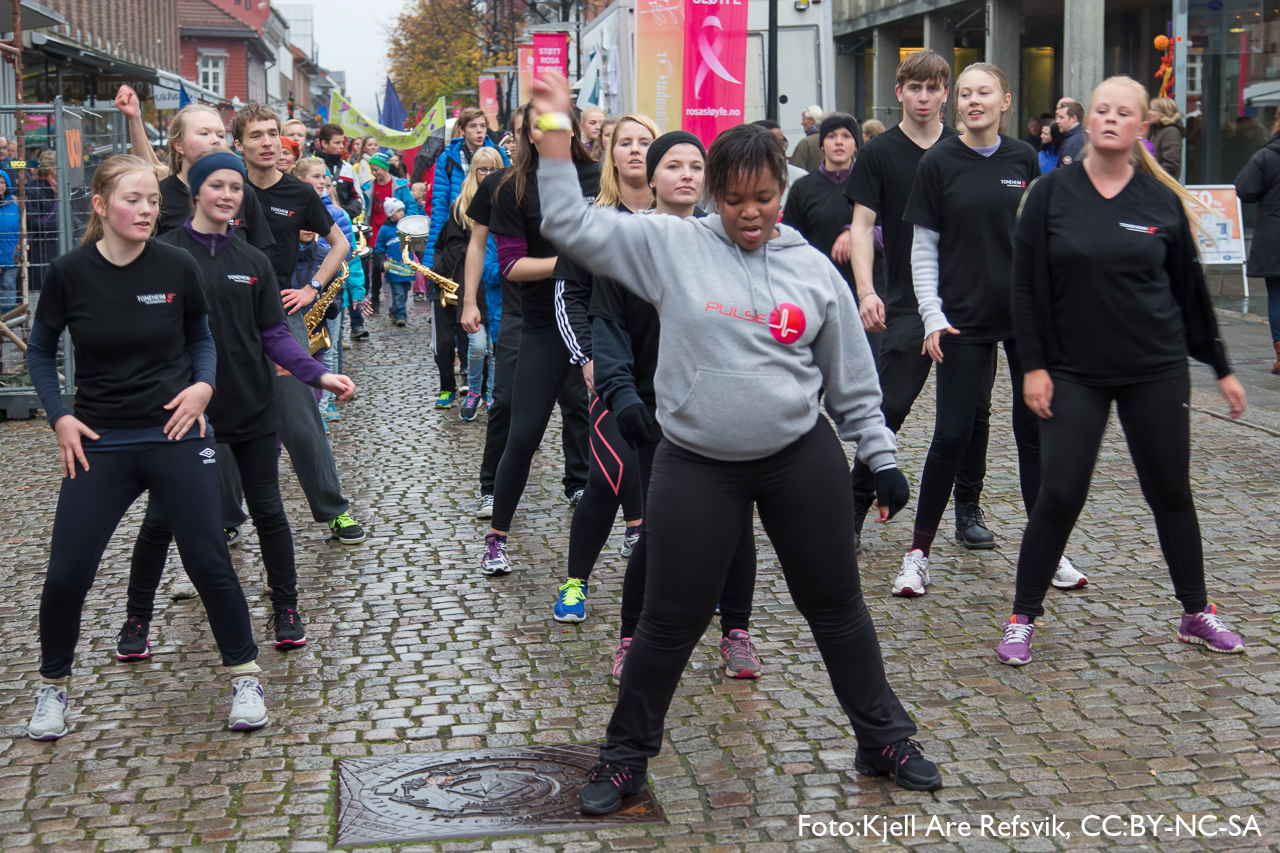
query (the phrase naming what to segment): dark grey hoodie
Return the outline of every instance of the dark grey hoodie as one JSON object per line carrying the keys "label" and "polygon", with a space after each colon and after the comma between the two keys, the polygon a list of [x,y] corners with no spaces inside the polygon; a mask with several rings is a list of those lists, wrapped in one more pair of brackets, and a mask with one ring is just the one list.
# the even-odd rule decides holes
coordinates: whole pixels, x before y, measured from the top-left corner
{"label": "dark grey hoodie", "polygon": [[747,253],[729,239],[718,216],[684,219],[672,216],[624,216],[613,210],[584,206],[573,165],[543,158],[538,169],[543,235],[594,273],[611,277],[657,307],[662,326],[656,375],[657,417],[667,438],[684,448],[717,460],[742,461],[764,458],[789,446],[814,428],[819,414],[819,392],[825,387],[825,405],[842,439],[858,442],[857,455],[875,471],[895,464],[895,441],[881,414],[878,376],[852,294],[834,266],[793,228],[778,225],[779,234],[761,248]]}

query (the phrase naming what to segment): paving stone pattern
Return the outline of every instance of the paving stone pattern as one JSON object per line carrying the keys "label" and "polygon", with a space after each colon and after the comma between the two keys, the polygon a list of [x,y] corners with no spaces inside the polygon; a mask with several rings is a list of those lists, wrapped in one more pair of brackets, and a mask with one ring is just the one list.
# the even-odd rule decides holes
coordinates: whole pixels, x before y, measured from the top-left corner
{"label": "paving stone pattern", "polygon": [[[345,487],[371,538],[359,548],[340,547],[311,519],[287,466],[281,473],[294,532],[310,645],[285,655],[270,648],[256,536],[233,552],[260,634],[271,725],[248,735],[225,730],[230,691],[199,603],[158,603],[151,660],[128,666],[111,658],[124,607],[129,549],[141,519],[140,501],[112,539],[87,605],[72,691],[74,733],[51,745],[24,737],[38,663],[37,609],[58,485],[56,443],[43,421],[0,423],[0,607],[8,650],[0,670],[0,846],[9,851],[168,850],[249,853],[326,851],[334,840],[334,768],[336,759],[591,741],[602,738],[614,694],[609,677],[622,580],[621,519],[593,578],[588,622],[568,626],[551,621],[551,608],[564,568],[570,512],[562,494],[557,416],[539,454],[511,536],[516,573],[490,580],[475,569],[484,525],[473,518],[483,426],[431,408],[437,388],[423,304],[417,304],[405,330],[372,318],[372,339],[347,352],[360,393],[334,425],[333,441]],[[1079,830],[1085,815],[1195,813],[1258,818],[1262,837],[1161,837],[1158,850],[1264,850],[1280,846],[1280,667],[1276,666],[1279,437],[1195,412],[1192,472],[1203,527],[1212,599],[1249,645],[1247,657],[1217,656],[1175,640],[1178,607],[1115,419],[1102,450],[1092,496],[1067,552],[1092,581],[1083,592],[1051,592],[1029,667],[1004,668],[992,654],[1000,621],[1010,613],[1017,548],[1024,524],[1006,402],[995,413],[985,507],[1000,547],[977,554],[940,540],[931,566],[934,585],[922,600],[893,599],[888,590],[910,536],[910,513],[868,534],[861,569],[891,678],[919,725],[926,754],[940,763],[946,787],[935,794],[908,793],[852,772],[854,737],[834,698],[810,634],[792,604],[763,533],[753,626],[766,672],[757,683],[729,680],[719,669],[714,630],[696,651],[670,713],[663,754],[650,766],[667,825],[381,848],[408,851],[512,850],[575,853],[636,849],[773,852],[873,848],[880,840],[797,837],[797,815],[854,822],[866,814],[967,820],[1059,817],[1071,839],[921,836],[887,842],[923,851],[1086,850],[1151,846],[1151,838],[1087,838]],[[917,484],[932,424],[931,389],[900,436],[900,462]],[[1221,412],[1221,403],[1197,390],[1196,406]],[[1009,400],[1007,375],[1001,376],[997,397]]]}

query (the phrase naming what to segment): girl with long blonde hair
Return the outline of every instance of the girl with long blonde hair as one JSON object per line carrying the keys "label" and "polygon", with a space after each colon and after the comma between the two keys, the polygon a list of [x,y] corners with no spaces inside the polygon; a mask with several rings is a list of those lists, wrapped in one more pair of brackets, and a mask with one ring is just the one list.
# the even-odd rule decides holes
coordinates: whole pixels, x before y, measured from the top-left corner
{"label": "girl with long blonde hair", "polygon": [[[468,334],[467,381],[468,391],[460,415],[463,421],[475,421],[481,401],[491,405],[494,376],[493,348],[501,309],[501,289],[495,240],[490,236],[486,241],[485,257],[480,287],[475,295],[482,319],[480,328]],[[466,214],[482,181],[505,166],[497,148],[481,147],[473,154],[469,170],[436,245],[436,270],[460,284],[465,280],[465,262],[475,222]],[[444,371],[453,371],[453,353],[444,354],[438,347],[437,360],[443,381]],[[489,385],[481,387],[487,374]]]}
{"label": "girl with long blonde hair", "polygon": [[1246,396],[1227,359],[1205,284],[1192,224],[1199,203],[1156,163],[1141,141],[1149,127],[1146,87],[1129,77],[1111,77],[1094,89],[1085,117],[1089,144],[1081,161],[1055,170],[1030,188],[1015,228],[1012,313],[1023,370],[1023,399],[1040,421],[1040,488],[1022,540],[1013,610],[996,651],[1001,662],[1018,666],[1031,661],[1031,640],[1049,582],[1085,501],[1112,404],[1116,406],[1143,495],[1154,514],[1158,537],[1182,612],[1177,638],[1223,654],[1243,652],[1243,640],[1226,628],[1207,596],[1200,529],[1190,486],[1190,383],[1187,356],[1212,366],[1233,419],[1244,413]]}
{"label": "girl with long blonde hair", "polygon": [[[206,151],[229,147],[224,119],[215,108],[202,104],[192,104],[179,110],[170,124],[165,157],[163,163],[149,142],[138,98],[131,86],[122,85],[115,99],[115,105],[126,117],[130,138],[132,154],[152,164],[160,184],[161,206],[156,233],[161,234],[182,226],[194,213],[192,193],[187,178],[190,165]],[[255,193],[251,189],[245,192],[241,208],[232,222],[237,232],[256,248],[263,249],[275,242]]]}
{"label": "girl with long blonde hair", "polygon": [[[592,451],[587,486],[571,522],[566,579],[559,587],[552,617],[559,621],[582,621],[586,615],[586,600],[591,572],[610,534],[620,505],[627,525],[623,535],[623,556],[631,556],[642,534],[643,498],[640,488],[639,462],[634,449],[619,435],[617,421],[598,396],[592,398],[589,418],[592,426],[589,436]],[[644,114],[632,113],[616,119],[610,136],[599,135],[596,145],[604,150],[596,206],[631,214],[650,210],[655,202],[647,170],[648,150],[660,134],[655,122]],[[589,386],[594,391],[593,324],[588,311],[595,288],[608,280],[593,274],[577,263],[563,257],[559,265],[556,292],[557,324],[573,364],[582,366]]]}
{"label": "girl with long blonde hair", "polygon": [[[92,216],[82,245],[52,262],[39,300],[28,351],[31,375],[59,443],[63,478],[52,533],[50,558],[40,605],[41,681],[27,735],[36,740],[54,740],[68,733],[68,689],[83,607],[109,538],[132,503],[145,491],[172,527],[185,566],[199,593],[233,687],[230,728],[257,729],[268,722],[247,603],[231,561],[221,522],[221,482],[214,437],[203,416],[214,392],[217,357],[208,319],[209,306],[197,264],[188,251],[150,239],[161,204],[154,164],[125,154],[101,163],[92,180]],[[74,415],[62,403],[56,368],[57,342],[65,329],[79,354]]]}

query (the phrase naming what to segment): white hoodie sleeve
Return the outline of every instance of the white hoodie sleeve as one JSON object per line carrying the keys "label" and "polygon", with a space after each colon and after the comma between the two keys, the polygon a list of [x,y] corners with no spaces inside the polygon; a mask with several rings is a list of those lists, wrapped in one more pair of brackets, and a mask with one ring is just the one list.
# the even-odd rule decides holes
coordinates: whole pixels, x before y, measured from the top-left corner
{"label": "white hoodie sleeve", "polygon": [[942,302],[939,292],[939,232],[915,224],[911,256],[913,284],[919,311],[924,323],[926,337],[934,332],[946,330],[950,325],[942,309]]}

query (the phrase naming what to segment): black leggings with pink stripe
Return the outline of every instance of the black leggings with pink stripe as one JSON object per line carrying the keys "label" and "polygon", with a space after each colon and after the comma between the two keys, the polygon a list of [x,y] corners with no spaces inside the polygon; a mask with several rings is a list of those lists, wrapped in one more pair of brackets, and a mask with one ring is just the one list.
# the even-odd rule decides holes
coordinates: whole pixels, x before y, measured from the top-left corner
{"label": "black leggings with pink stripe", "polygon": [[571,521],[568,557],[568,576],[581,580],[588,580],[594,566],[610,535],[620,504],[626,521],[639,520],[643,514],[643,501],[636,453],[619,435],[614,418],[597,396],[589,403],[588,432],[591,452],[589,474],[583,497],[576,507]]}

